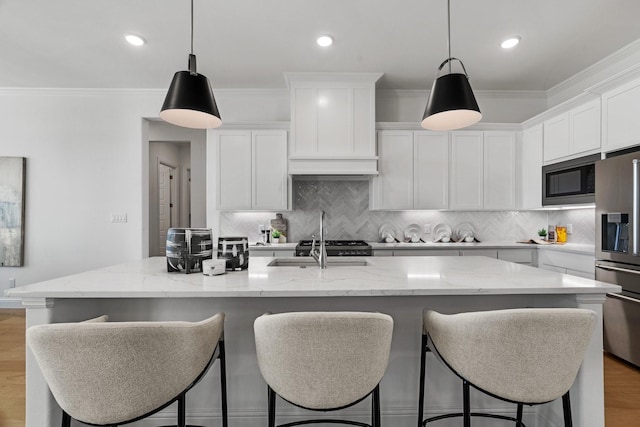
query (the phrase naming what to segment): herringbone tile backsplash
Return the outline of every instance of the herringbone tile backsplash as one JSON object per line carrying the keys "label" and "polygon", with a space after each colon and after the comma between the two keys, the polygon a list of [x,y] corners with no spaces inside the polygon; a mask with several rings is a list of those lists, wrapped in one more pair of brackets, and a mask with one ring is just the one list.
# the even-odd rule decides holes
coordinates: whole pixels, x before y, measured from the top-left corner
{"label": "herringbone tile backsplash", "polygon": [[[473,225],[480,241],[514,241],[534,237],[538,228],[547,228],[548,224],[564,225],[570,223],[573,227],[573,234],[568,236],[569,242],[591,244],[595,242],[595,209],[584,209],[551,211],[369,211],[369,182],[365,180],[334,180],[294,179],[293,195],[294,211],[282,212],[289,223],[289,242],[296,242],[319,233],[319,217],[321,209],[326,211],[327,239],[360,239],[370,241],[379,241],[379,230],[382,224],[390,224],[396,231],[396,236],[401,239],[404,231],[410,224],[431,224],[432,229],[436,224],[447,224],[455,230],[457,225],[467,222]],[[259,241],[258,224],[268,224],[270,219],[275,218],[275,212],[244,212],[240,213],[222,212],[220,219],[220,235],[248,236],[251,241]],[[424,240],[431,240],[431,235],[423,235]]]}

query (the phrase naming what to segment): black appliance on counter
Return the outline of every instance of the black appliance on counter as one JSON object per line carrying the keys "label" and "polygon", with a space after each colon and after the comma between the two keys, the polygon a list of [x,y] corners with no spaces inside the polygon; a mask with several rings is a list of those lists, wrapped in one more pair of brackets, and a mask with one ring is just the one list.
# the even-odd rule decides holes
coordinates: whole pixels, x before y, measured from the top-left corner
{"label": "black appliance on counter", "polygon": [[[372,256],[372,247],[364,241],[360,240],[326,240],[325,244],[327,256]],[[296,247],[295,252],[295,256],[310,256],[310,252],[312,247],[312,240],[301,240]],[[319,242],[316,240],[316,248],[319,248]]]}
{"label": "black appliance on counter", "polygon": [[594,203],[595,199],[596,177],[595,166],[595,162],[600,160],[600,154],[597,154],[548,165],[542,167],[542,206]]}
{"label": "black appliance on counter", "polygon": [[622,289],[621,294],[608,294],[603,306],[604,350],[640,367],[640,333],[638,329],[640,325],[640,152],[612,157],[596,162],[596,255],[595,274],[597,280],[620,285]]}

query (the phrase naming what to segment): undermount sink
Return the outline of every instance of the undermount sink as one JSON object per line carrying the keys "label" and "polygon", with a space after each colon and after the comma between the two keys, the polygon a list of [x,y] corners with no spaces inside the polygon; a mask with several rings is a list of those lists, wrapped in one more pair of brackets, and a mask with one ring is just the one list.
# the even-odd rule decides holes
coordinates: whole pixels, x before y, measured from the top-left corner
{"label": "undermount sink", "polygon": [[[298,267],[302,268],[311,267],[318,267],[318,263],[312,257],[295,257],[291,258],[275,258],[266,265],[269,267]],[[360,267],[369,265],[369,263],[366,259],[360,258],[355,258],[346,257],[342,258],[327,258],[327,267],[351,266],[350,267],[356,266]]]}

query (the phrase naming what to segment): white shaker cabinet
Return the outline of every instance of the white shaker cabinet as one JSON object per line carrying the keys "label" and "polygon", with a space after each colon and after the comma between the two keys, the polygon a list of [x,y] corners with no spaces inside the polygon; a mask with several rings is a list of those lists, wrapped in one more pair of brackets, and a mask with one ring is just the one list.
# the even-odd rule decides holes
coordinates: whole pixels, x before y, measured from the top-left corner
{"label": "white shaker cabinet", "polygon": [[414,133],[414,163],[414,209],[448,209],[449,159],[449,135],[445,132],[437,132],[419,131]]}
{"label": "white shaker cabinet", "polygon": [[450,196],[450,208],[464,210],[482,210],[484,203],[484,143],[483,132],[469,131],[456,131],[450,133],[451,141]]}
{"label": "white shaker cabinet", "polygon": [[370,189],[370,209],[375,210],[428,209],[446,209],[448,205],[448,177],[449,149],[448,134],[441,132],[390,130],[378,131],[379,175],[371,180]]}
{"label": "white shaker cabinet", "polygon": [[286,210],[288,202],[287,143],[287,133],[283,130],[222,130],[214,132],[214,146],[217,151],[217,209],[222,210]]}
{"label": "white shaker cabinet", "polygon": [[569,111],[544,122],[544,135],[543,139],[544,143],[544,161],[546,162],[561,158],[569,155],[569,137],[570,133],[569,120]]}
{"label": "white shaker cabinet", "polygon": [[544,122],[544,162],[551,163],[560,159],[571,158],[594,153],[600,150],[601,144],[601,108],[600,99],[595,99],[550,119]]}
{"label": "white shaker cabinet", "polygon": [[377,163],[375,140],[375,84],[382,74],[378,73],[285,73],[291,96],[291,141],[289,155],[289,169],[292,174],[306,175],[321,174],[341,174],[348,175],[375,174]]}
{"label": "white shaker cabinet", "polygon": [[538,125],[523,131],[520,154],[521,174],[520,180],[521,204],[521,209],[536,209],[542,207],[542,178],[543,148],[543,132],[542,125]]}
{"label": "white shaker cabinet", "polygon": [[640,144],[640,80],[635,80],[603,94],[602,97],[602,124],[603,128],[602,137],[602,150],[607,152]]}
{"label": "white shaker cabinet", "polygon": [[413,131],[379,131],[378,135],[379,175],[371,180],[371,209],[388,210],[413,209],[414,195],[414,161],[413,157],[414,149]]}
{"label": "white shaker cabinet", "polygon": [[496,132],[484,132],[484,209],[491,210],[497,210],[516,209],[516,136],[514,132]]}

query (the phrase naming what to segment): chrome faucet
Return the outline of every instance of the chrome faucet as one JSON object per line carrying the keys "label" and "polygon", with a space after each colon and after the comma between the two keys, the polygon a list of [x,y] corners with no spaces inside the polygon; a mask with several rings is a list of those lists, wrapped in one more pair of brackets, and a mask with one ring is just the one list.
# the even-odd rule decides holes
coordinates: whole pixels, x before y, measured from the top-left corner
{"label": "chrome faucet", "polygon": [[310,254],[317,262],[321,269],[327,269],[327,256],[325,242],[325,211],[322,210],[320,220],[320,245],[319,249],[316,249],[316,239],[314,234],[312,237],[312,246]]}

